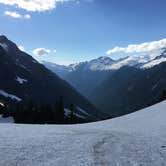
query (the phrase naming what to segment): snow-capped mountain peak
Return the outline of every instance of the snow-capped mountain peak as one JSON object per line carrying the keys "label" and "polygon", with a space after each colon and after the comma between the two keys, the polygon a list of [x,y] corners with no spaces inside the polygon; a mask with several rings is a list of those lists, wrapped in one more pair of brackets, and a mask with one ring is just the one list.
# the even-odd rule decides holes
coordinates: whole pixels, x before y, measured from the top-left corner
{"label": "snow-capped mountain peak", "polygon": [[97,59],[92,60],[87,63],[86,68],[87,69],[94,71],[95,71],[98,70],[96,71],[106,70],[108,66],[111,66],[115,61],[112,59],[108,57],[100,57]]}
{"label": "snow-capped mountain peak", "polygon": [[129,56],[125,58],[118,60],[108,68],[106,69],[111,70],[117,70],[124,66],[136,66],[140,64],[145,63],[149,61],[149,57],[147,56],[141,55],[143,56],[134,55],[133,56]]}
{"label": "snow-capped mountain peak", "polygon": [[149,61],[141,66],[142,69],[145,69],[153,67],[160,64],[160,63],[165,62],[166,62],[166,49],[162,49],[165,50],[161,53],[162,54]]}
{"label": "snow-capped mountain peak", "polygon": [[119,69],[124,66],[128,66],[133,67],[144,69],[145,68],[150,68],[161,63],[166,61],[166,48],[162,50],[160,50],[160,51],[147,54],[139,55],[131,55],[120,59],[114,60],[109,57],[105,56],[102,56],[96,59],[93,59],[89,61],[82,62],[69,65],[68,66],[53,64],[51,66],[47,63],[44,63],[44,65],[55,73],[59,75],[60,77],[64,77],[64,75],[69,74],[67,73],[78,71],[78,70],[83,72],[84,71],[114,71]]}

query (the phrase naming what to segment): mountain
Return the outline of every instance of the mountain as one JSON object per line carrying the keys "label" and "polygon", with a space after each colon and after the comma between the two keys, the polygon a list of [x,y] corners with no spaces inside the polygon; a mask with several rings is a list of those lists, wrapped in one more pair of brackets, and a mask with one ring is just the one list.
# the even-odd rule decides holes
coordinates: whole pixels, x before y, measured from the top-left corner
{"label": "mountain", "polygon": [[96,59],[91,59],[93,60],[78,63],[67,65],[68,66],[63,65],[59,65],[51,62],[43,61],[42,63],[49,69],[60,76],[61,77],[65,78],[67,74],[74,72],[78,70],[87,71],[108,71],[117,70],[124,66],[132,66],[139,67],[151,61],[152,60],[151,56],[145,55],[133,55],[131,56],[127,56],[127,57],[116,60],[114,60],[109,57],[104,56]]}
{"label": "mountain", "polygon": [[70,71],[71,73],[73,69],[71,65],[70,66],[60,65],[50,62],[44,61],[42,61],[42,64],[47,68],[58,75],[60,77],[63,79]]}
{"label": "mountain", "polygon": [[99,58],[91,60],[92,61],[88,61],[72,64],[66,66],[64,65],[59,65],[55,63],[44,61],[42,61],[42,64],[50,70],[58,75],[63,78],[69,73],[72,72],[77,71],[75,70],[80,70],[81,67],[81,70],[88,71],[86,70],[95,71],[99,71],[108,70],[109,66],[111,66],[115,61],[112,59],[108,57],[99,57]]}
{"label": "mountain", "polygon": [[53,105],[60,96],[64,96],[65,107],[68,108],[70,104],[75,104],[79,108],[78,112],[85,112],[87,116],[86,117],[92,120],[102,119],[104,115],[99,112],[90,102],[81,95],[72,87],[65,81],[61,79],[54,73],[49,70],[43,65],[39,63],[29,55],[24,52],[19,50],[16,44],[9,40],[4,36],[0,36],[0,95],[0,100],[4,100],[11,103],[20,102],[26,102],[32,100],[38,103],[52,104]]}
{"label": "mountain", "polygon": [[52,71],[57,74],[68,82],[75,88],[83,95],[86,97],[88,97],[91,93],[95,87],[97,87],[109,74],[110,76],[110,71],[107,70],[108,67],[114,63],[114,62],[115,61],[108,57],[99,57],[101,58],[90,60],[92,61],[81,62],[76,64],[72,64],[68,66],[64,66],[55,64],[50,65],[50,63],[46,62],[48,63],[44,62],[43,64]]}
{"label": "mountain", "polygon": [[[116,62],[112,59],[108,57],[103,56],[105,57],[100,57],[96,59],[94,59],[90,61],[85,63],[80,63],[83,64],[84,64],[84,68],[82,68],[86,71],[88,70],[95,71],[99,71],[108,70],[106,69],[110,67],[108,66],[110,66]],[[79,67],[75,68],[78,69],[78,68]]]}
{"label": "mountain", "polygon": [[165,78],[166,70],[166,62],[164,62],[149,69],[143,70],[133,67],[125,66],[121,68],[115,72],[111,75],[96,88],[92,93],[89,98],[93,104],[97,106],[97,108],[98,108],[110,114],[114,117],[130,113],[134,111],[136,111],[149,105],[151,105],[159,101],[162,91],[166,89],[166,76]]}
{"label": "mountain", "polygon": [[139,67],[146,63],[150,61],[150,57],[146,55],[147,56],[144,55],[140,56],[129,56],[121,59],[115,60],[114,60],[109,57],[100,57],[96,59],[90,60],[92,61],[81,62],[76,64],[72,64],[68,66],[59,65],[46,62],[43,63],[46,67],[52,71],[57,74],[72,85],[74,87],[83,95],[88,98],[89,98],[91,93],[109,76],[115,72],[117,70],[124,66],[130,66]]}
{"label": "mountain", "polygon": [[146,55],[147,56],[143,55],[139,55],[141,56],[135,55],[131,56],[128,56],[124,58],[122,58],[118,60],[107,69],[110,70],[117,70],[124,66],[138,67],[138,69],[140,65],[141,67],[141,65],[146,63],[150,61],[150,57]]}
{"label": "mountain", "polygon": [[74,66],[73,70],[72,70],[63,78],[67,81],[74,87],[83,95],[89,99],[96,107],[104,112],[109,114],[114,117],[126,114],[137,110],[143,108],[147,106],[155,103],[158,101],[163,90],[166,89],[166,80],[165,76],[166,70],[166,49],[163,49],[163,52],[155,54],[155,57],[153,54],[137,56],[136,55],[130,56],[117,60],[113,60],[108,57],[103,57],[86,62],[82,62]]}
{"label": "mountain", "polygon": [[142,69],[150,68],[160,64],[160,63],[165,62],[166,62],[166,49],[162,52],[163,53],[152,60],[146,63],[141,66]]}
{"label": "mountain", "polygon": [[67,66],[55,65],[57,64],[51,66],[50,68],[48,64],[43,64],[55,73],[62,77],[62,78],[68,82],[74,87],[83,95],[89,99],[91,99],[91,94],[96,90],[99,85],[114,73],[119,70],[125,66],[134,67],[140,69],[145,69],[150,68],[161,63],[162,62],[166,61],[165,53],[163,48],[163,53],[152,53],[148,55],[147,54],[141,55],[132,55],[116,60],[114,60],[109,57],[101,57],[90,61],[82,62],[75,64],[74,64]]}
{"label": "mountain", "polygon": [[78,63],[80,64],[74,67],[76,68],[71,72],[67,74],[64,78],[67,81],[74,87],[82,94],[86,97],[88,98],[90,93],[103,81],[112,73],[114,72],[106,70],[105,71],[106,66],[108,66],[115,62],[111,59],[107,57],[100,57],[100,58],[87,62],[82,63]]}

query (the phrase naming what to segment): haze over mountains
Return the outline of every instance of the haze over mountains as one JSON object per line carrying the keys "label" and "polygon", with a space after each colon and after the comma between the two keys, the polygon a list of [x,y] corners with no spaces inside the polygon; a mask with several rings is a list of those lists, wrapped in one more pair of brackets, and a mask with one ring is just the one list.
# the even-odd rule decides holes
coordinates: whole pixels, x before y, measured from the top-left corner
{"label": "haze over mountains", "polygon": [[147,106],[155,103],[158,101],[163,90],[166,89],[166,49],[162,49],[161,53],[155,55],[135,55],[126,57],[118,60],[114,60],[109,57],[101,57],[97,59],[92,60],[88,62],[83,62],[67,66],[62,66],[50,63],[42,62],[46,67],[50,69],[54,72],[60,75],[63,79],[67,81],[79,91],[83,95],[89,99],[97,108],[109,114],[114,117],[132,112]]}

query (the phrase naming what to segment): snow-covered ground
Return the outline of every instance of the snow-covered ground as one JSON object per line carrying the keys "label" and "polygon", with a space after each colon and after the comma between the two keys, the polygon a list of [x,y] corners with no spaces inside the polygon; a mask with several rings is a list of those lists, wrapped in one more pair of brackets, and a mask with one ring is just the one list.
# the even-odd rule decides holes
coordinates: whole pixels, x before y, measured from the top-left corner
{"label": "snow-covered ground", "polygon": [[0,124],[3,123],[14,123],[14,121],[13,117],[11,117],[3,118],[0,114]]}
{"label": "snow-covered ground", "polygon": [[0,165],[5,166],[79,166],[166,166],[166,101],[129,115],[114,119],[100,122],[78,125],[68,125],[70,126],[62,125],[63,126],[55,125],[27,125],[5,124],[0,124]]}

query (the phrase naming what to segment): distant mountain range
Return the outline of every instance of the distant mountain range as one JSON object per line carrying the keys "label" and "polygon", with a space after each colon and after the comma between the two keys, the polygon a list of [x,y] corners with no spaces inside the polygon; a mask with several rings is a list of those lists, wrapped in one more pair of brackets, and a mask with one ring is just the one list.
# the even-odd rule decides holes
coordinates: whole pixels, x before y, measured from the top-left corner
{"label": "distant mountain range", "polygon": [[[54,72],[61,75],[61,77],[67,81],[79,91],[83,95],[89,99],[96,107],[104,112],[108,113],[114,117],[132,112],[149,105],[156,103],[160,97],[162,90],[166,89],[166,49],[163,49],[162,53],[159,54],[154,57],[150,55],[134,56],[129,56],[118,60],[114,60],[108,57],[101,57],[97,59],[92,60],[88,62],[83,62],[67,66],[66,69],[67,69],[63,75],[55,70]],[[58,66],[58,71],[62,71],[65,66]],[[49,68],[49,64],[43,63],[47,67]]]}
{"label": "distant mountain range", "polygon": [[40,104],[42,103],[54,105],[57,99],[62,96],[64,97],[65,108],[68,108],[70,104],[74,104],[77,108],[78,114],[79,114],[89,120],[99,120],[104,118],[104,114],[99,112],[87,99],[80,94],[70,85],[65,81],[61,79],[54,73],[49,70],[43,65],[39,63],[29,55],[18,48],[16,44],[9,40],[4,36],[0,36],[0,95],[0,102],[1,100],[12,103],[21,102],[26,102],[32,100]]}
{"label": "distant mountain range", "polygon": [[166,61],[166,48],[163,48],[163,52],[153,55],[154,56],[148,55],[132,55],[116,60],[111,59],[111,58],[106,56],[100,57],[99,58],[88,61],[72,64],[66,66],[64,65],[60,65],[50,62],[44,61],[42,62],[44,65],[55,73],[59,75],[60,77],[65,78],[67,74],[73,72],[77,71],[81,69],[83,71],[104,71],[117,70],[124,66],[130,66],[143,69],[152,67]]}

